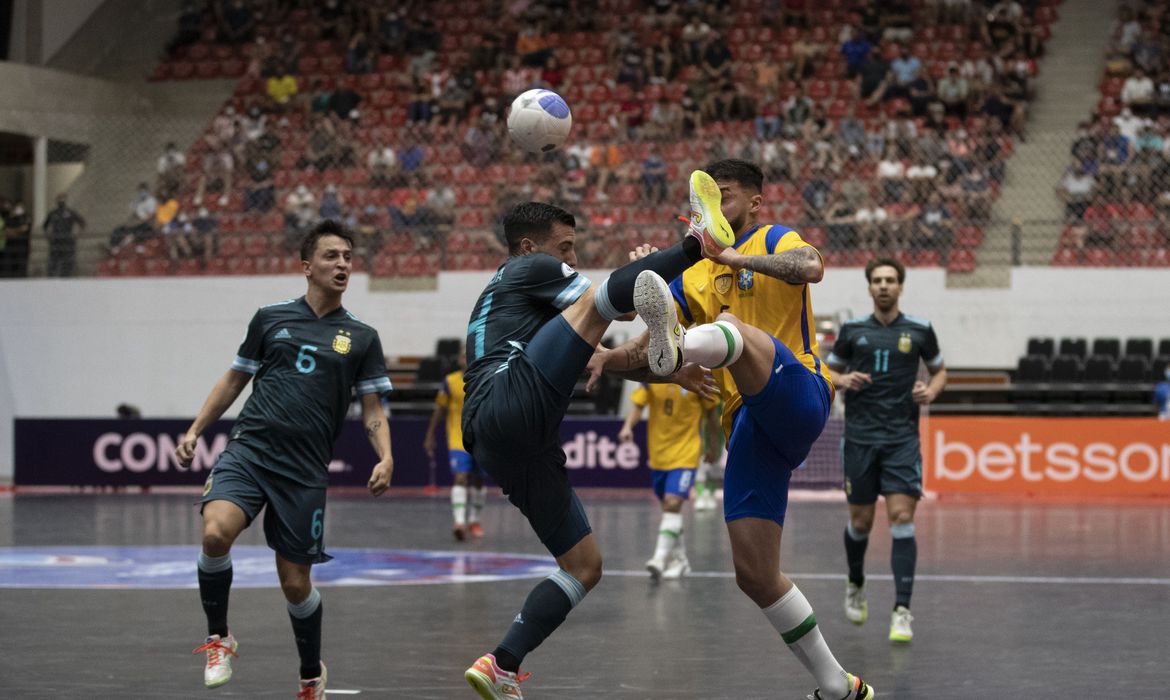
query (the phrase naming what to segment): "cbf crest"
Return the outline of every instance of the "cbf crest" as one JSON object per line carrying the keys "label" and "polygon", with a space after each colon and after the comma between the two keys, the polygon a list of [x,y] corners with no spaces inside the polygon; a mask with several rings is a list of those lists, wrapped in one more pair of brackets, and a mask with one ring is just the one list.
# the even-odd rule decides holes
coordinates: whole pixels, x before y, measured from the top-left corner
{"label": "cbf crest", "polygon": [[912,344],[911,335],[908,333],[901,333],[898,343],[898,350],[902,353],[909,353],[912,348]]}
{"label": "cbf crest", "polygon": [[744,268],[739,271],[737,275],[737,285],[740,292],[740,296],[749,296],[754,285],[754,271]]}
{"label": "cbf crest", "polygon": [[352,346],[351,333],[344,330],[339,330],[332,343],[332,348],[336,353],[344,355],[349,353]]}

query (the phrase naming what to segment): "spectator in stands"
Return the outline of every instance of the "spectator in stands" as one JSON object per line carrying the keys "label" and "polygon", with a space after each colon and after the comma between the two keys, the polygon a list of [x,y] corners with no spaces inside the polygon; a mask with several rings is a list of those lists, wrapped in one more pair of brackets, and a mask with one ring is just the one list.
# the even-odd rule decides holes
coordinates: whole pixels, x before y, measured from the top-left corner
{"label": "spectator in stands", "polygon": [[417,197],[412,195],[405,200],[401,205],[393,205],[389,208],[392,231],[410,233],[418,246],[424,248],[433,246],[436,242],[436,231],[428,209],[420,205]]}
{"label": "spectator in stands", "polygon": [[425,159],[425,151],[421,145],[420,131],[413,128],[408,128],[402,134],[400,141],[400,146],[397,151],[397,157],[399,169],[403,176],[408,178],[418,172],[423,167]]}
{"label": "spectator in stands", "polygon": [[992,200],[991,182],[983,168],[974,167],[962,177],[961,186],[965,208],[965,216],[969,219],[983,221],[989,219]]}
{"label": "spectator in stands", "polygon": [[329,183],[325,187],[318,210],[319,219],[329,219],[339,221],[343,220],[344,209],[342,197],[335,184]]}
{"label": "spectator in stands", "polygon": [[1121,132],[1120,127],[1116,122],[1109,126],[1101,144],[1101,154],[1098,163],[1098,172],[1107,193],[1115,192],[1124,169],[1130,158],[1130,140]]}
{"label": "spectator in stands", "polygon": [[1127,143],[1132,144],[1136,139],[1140,130],[1152,122],[1134,113],[1131,108],[1127,107],[1122,109],[1118,116],[1113,118],[1112,123],[1117,129],[1120,134],[1126,139]]}
{"label": "spectator in stands", "polygon": [[180,49],[197,42],[201,39],[203,18],[202,12],[193,0],[184,0],[180,12],[178,23],[178,32],[167,45],[167,52],[173,60]]}
{"label": "spectator in stands", "polygon": [[876,0],[868,0],[860,11],[858,18],[858,28],[868,41],[875,44],[881,40],[882,28],[882,13]]}
{"label": "spectator in stands", "polygon": [[957,65],[952,63],[948,66],[946,75],[937,84],[937,96],[945,111],[949,115],[957,117],[965,122],[968,112],[968,102],[971,93],[968,81],[961,76]]}
{"label": "spectator in stands", "polygon": [[509,60],[509,66],[502,74],[500,86],[504,103],[509,104],[521,93],[528,89],[533,81],[533,74],[532,70],[522,65],[520,57],[513,54]]}
{"label": "spectator in stands", "polygon": [[469,67],[474,71],[494,71],[499,67],[502,59],[502,49],[500,39],[496,34],[489,32],[482,35],[471,51],[469,61]]}
{"label": "spectator in stands", "polygon": [[[110,235],[109,250],[111,256],[116,256],[127,246],[150,238],[156,231],[156,214],[159,203],[147,183],[143,182],[138,185],[134,198],[129,207],[129,216],[125,223],[114,228]],[[174,209],[177,211],[177,202]]]}
{"label": "spectator in stands", "polygon": [[790,133],[798,133],[802,125],[812,115],[813,101],[805,95],[803,84],[797,84],[795,91],[784,103],[783,112],[784,122]]}
{"label": "spectator in stands", "polygon": [[856,72],[856,94],[862,99],[872,105],[880,98],[879,89],[883,88],[889,68],[887,63],[883,60],[877,47],[873,47],[866,58],[858,66]]}
{"label": "spectator in stands", "polygon": [[399,174],[397,168],[397,154],[392,147],[385,145],[373,145],[367,155],[366,164],[370,176],[369,185],[375,187],[393,187],[399,180]]}
{"label": "spectator in stands", "polygon": [[899,55],[890,62],[884,93],[880,95],[882,99],[900,98],[909,99],[911,86],[924,72],[922,61],[917,56],[913,55],[909,46],[903,43]]}
{"label": "spectator in stands", "polygon": [[815,70],[815,61],[825,53],[827,47],[823,44],[816,42],[811,32],[801,32],[791,46],[791,52],[793,59],[790,77],[796,81],[804,80],[812,76]]}
{"label": "spectator in stands", "polygon": [[344,61],[346,71],[351,74],[366,74],[373,71],[374,60],[371,45],[365,33],[357,30],[350,39],[347,46]]}
{"label": "spectator in stands", "polygon": [[1152,26],[1148,26],[1143,32],[1140,38],[1134,43],[1132,57],[1135,64],[1149,74],[1154,74],[1165,68],[1165,48],[1157,30]]}
{"label": "spectator in stands", "polygon": [[191,222],[193,229],[188,235],[188,239],[192,246],[193,253],[200,255],[205,263],[215,254],[218,238],[218,219],[212,215],[206,207],[199,207],[194,218]]}
{"label": "spectator in stands", "polygon": [[1066,172],[1057,188],[1058,194],[1065,203],[1066,207],[1065,211],[1066,221],[1078,221],[1083,219],[1085,211],[1091,202],[1096,180],[1084,163],[1075,163]]}
{"label": "spectator in stands", "polygon": [[948,260],[954,240],[953,220],[939,192],[933,190],[928,196],[926,203],[920,210],[914,235],[912,248],[923,250],[933,250],[939,253],[940,260],[945,267]]}
{"label": "spectator in stands", "polygon": [[888,218],[888,211],[873,199],[868,190],[865,190],[860,206],[856,210],[855,217],[858,246],[861,250],[874,251],[880,250],[884,240],[883,227]]}
{"label": "spectator in stands", "polygon": [[1017,135],[1022,137],[1024,124],[1026,119],[1024,104],[1010,99],[1004,95],[998,84],[994,84],[989,87],[979,111],[989,117],[999,120],[1004,128]]}
{"label": "spectator in stands", "polygon": [[852,249],[857,246],[856,221],[856,208],[848,197],[838,196],[832,200],[826,208],[826,213],[824,219],[826,225],[826,247],[831,250],[843,250]]}
{"label": "spectator in stands", "polygon": [[334,86],[329,98],[329,110],[340,119],[346,119],[360,104],[362,100],[361,96],[351,88],[347,87],[343,78],[339,76],[335,80]]}
{"label": "spectator in stands", "polygon": [[430,214],[431,222],[438,227],[449,229],[455,221],[456,194],[453,187],[445,181],[431,183],[426,189],[424,203]]}
{"label": "spectator in stands", "polygon": [[313,226],[316,216],[316,199],[305,183],[300,183],[290,191],[286,198],[284,210],[285,227],[290,230],[289,239],[298,238]]}
{"label": "spectator in stands", "polygon": [[213,6],[216,10],[216,15],[219,41],[223,43],[238,44],[250,41],[254,36],[256,24],[254,12],[244,0],[227,0],[223,2],[216,2]]}
{"label": "spectator in stands", "polygon": [[85,230],[85,220],[80,214],[67,205],[66,195],[62,193],[57,196],[57,206],[48,213],[42,227],[49,243],[48,277],[72,277],[75,270],[76,244],[76,235]]}
{"label": "spectator in stands", "polygon": [[181,187],[183,170],[186,164],[186,157],[177,147],[173,140],[165,145],[163,154],[159,158],[157,164],[159,187],[167,192],[176,191]]}
{"label": "spectator in stands", "polygon": [[913,38],[913,10],[910,2],[903,0],[884,0],[881,4],[882,14],[881,24],[883,28],[882,37],[883,41],[891,41],[908,42]]}
{"label": "spectator in stands", "polygon": [[661,204],[666,201],[668,191],[667,180],[667,164],[656,148],[651,147],[641,165],[641,178],[643,189],[643,200],[648,203]]}
{"label": "spectator in stands", "polygon": [[298,92],[298,85],[296,77],[292,74],[287,65],[283,64],[276,70],[277,74],[268,78],[266,82],[266,93],[272,101],[272,105],[278,112],[288,109]]}
{"label": "spectator in stands", "polygon": [[314,167],[321,171],[337,167],[338,155],[338,144],[333,120],[328,116],[322,116],[318,115],[312,120],[304,154],[298,160],[296,164],[299,169]]}
{"label": "spectator in stands", "polygon": [[415,77],[410,77],[410,96],[407,108],[407,119],[413,123],[426,123],[431,120],[435,106],[432,100],[432,92],[428,81]]}
{"label": "spectator in stands", "polygon": [[559,60],[555,54],[550,54],[541,72],[540,79],[541,83],[547,88],[555,91],[560,89],[565,80],[565,72]]}
{"label": "spectator in stands", "polygon": [[193,258],[194,254],[191,238],[194,234],[195,230],[193,225],[185,213],[179,213],[171,220],[161,227],[160,231],[167,251],[168,260],[174,261]]}
{"label": "spectator in stands", "polygon": [[711,28],[698,13],[690,15],[686,25],[681,29],[681,38],[684,47],[683,62],[689,65],[699,65],[702,60],[706,46],[711,37],[712,32]]}
{"label": "spectator in stands", "polygon": [[755,130],[757,139],[761,141],[770,140],[781,134],[782,120],[777,102],[773,100],[764,100],[761,105],[755,118]]}
{"label": "spectator in stands", "polygon": [[856,78],[862,65],[869,57],[873,47],[866,35],[858,28],[854,28],[849,39],[842,43],[839,50],[846,62],[846,78],[851,79]]}
{"label": "spectator in stands", "polygon": [[524,25],[518,32],[515,45],[515,54],[520,56],[522,64],[535,68],[542,68],[553,53],[550,49],[545,26],[540,22],[534,22]]}
{"label": "spectator in stands", "polygon": [[318,4],[318,18],[319,38],[323,40],[329,39],[344,40],[348,30],[346,11],[339,0],[324,0]]}
{"label": "spectator in stands", "polygon": [[461,148],[465,160],[474,167],[481,170],[496,162],[501,145],[497,135],[497,131],[494,120],[488,115],[481,115],[479,120],[470,124],[464,132]]}
{"label": "spectator in stands", "polygon": [[907,187],[902,192],[900,197],[886,206],[888,218],[886,225],[889,247],[895,250],[906,250],[913,239],[921,213],[921,208],[914,200],[914,191]]}
{"label": "spectator in stands", "polygon": [[153,230],[161,232],[165,227],[175,221],[178,215],[180,208],[180,204],[174,194],[159,188],[155,198],[157,203],[154,213]]}
{"label": "spectator in stands", "polygon": [[984,42],[992,47],[993,51],[998,52],[1006,46],[1013,45],[1019,30],[1018,17],[1013,19],[1011,8],[1004,3],[998,3],[989,11],[982,28]]}
{"label": "spectator in stands", "polygon": [[244,198],[244,212],[251,211],[268,212],[275,204],[275,181],[271,161],[262,153],[258,151],[248,159],[246,168],[248,177]]}
{"label": "spectator in stands", "polygon": [[4,211],[0,211],[0,238],[4,239],[0,247],[0,277],[15,278],[27,277],[30,242],[31,220],[22,203],[18,201]]}
{"label": "spectator in stands", "polygon": [[642,134],[645,140],[662,140],[676,138],[681,130],[682,111],[681,106],[673,102],[664,94],[657,99],[650,108],[649,115],[643,127]]}
{"label": "spectator in stands", "polygon": [[701,67],[706,76],[713,81],[731,77],[732,71],[733,56],[723,36],[719,33],[712,31],[703,53]]}
{"label": "spectator in stands", "polygon": [[907,187],[905,180],[905,166],[900,157],[898,146],[892,141],[887,141],[886,147],[881,159],[878,164],[876,171],[876,176],[881,183],[885,201],[898,201]]}
{"label": "spectator in stands", "polygon": [[670,36],[664,36],[658,45],[645,47],[644,58],[644,64],[646,68],[648,81],[652,84],[665,85],[676,77],[676,62],[670,44]]}
{"label": "spectator in stands", "polygon": [[824,217],[830,203],[833,188],[832,183],[832,173],[824,165],[813,163],[809,168],[809,176],[801,192],[805,215],[814,222],[824,221]]}
{"label": "spectator in stands", "polygon": [[643,53],[635,47],[630,47],[621,57],[615,81],[619,85],[624,84],[628,85],[635,91],[640,90],[645,84],[647,77],[643,61]]}
{"label": "spectator in stands", "polygon": [[777,52],[774,46],[769,48],[766,60],[755,63],[754,67],[755,87],[756,94],[763,104],[774,102],[779,92],[781,71],[782,67],[777,58]]}
{"label": "spectator in stands", "polygon": [[388,9],[384,12],[379,13],[378,8],[371,8],[371,13],[377,15],[377,19],[373,24],[379,53],[390,55],[401,55],[405,47],[406,29],[405,17],[406,9]]}

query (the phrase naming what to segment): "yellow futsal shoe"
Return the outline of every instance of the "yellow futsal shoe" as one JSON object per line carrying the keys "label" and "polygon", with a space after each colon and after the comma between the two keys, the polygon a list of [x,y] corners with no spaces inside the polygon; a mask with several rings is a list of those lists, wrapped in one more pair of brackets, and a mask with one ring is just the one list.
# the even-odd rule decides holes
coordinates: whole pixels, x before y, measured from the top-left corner
{"label": "yellow futsal shoe", "polygon": [[690,175],[690,202],[691,214],[690,225],[687,235],[697,238],[700,242],[704,256],[709,258],[717,256],[724,249],[735,244],[735,234],[721,210],[721,194],[718,185],[712,177],[704,171],[696,170]]}
{"label": "yellow futsal shoe", "polygon": [[649,366],[654,375],[665,376],[675,372],[683,365],[683,354],[682,350],[685,333],[678,321],[673,297],[667,284],[661,276],[651,270],[643,270],[636,279],[634,290],[634,304],[638,314],[647,325],[649,335],[647,353]]}
{"label": "yellow futsal shoe", "polygon": [[485,700],[523,700],[519,685],[531,675],[529,674],[512,673],[500,668],[496,662],[494,655],[489,653],[482,656],[474,662],[472,666],[465,671],[464,677],[474,690]]}
{"label": "yellow futsal shoe", "polygon": [[892,614],[889,635],[889,640],[894,643],[905,644],[912,642],[913,634],[911,624],[913,617],[907,607],[898,604],[895,608]]}
{"label": "yellow futsal shoe", "polygon": [[[839,700],[872,700],[876,695],[875,689],[867,684],[858,677],[851,674],[846,674],[847,678],[848,690],[846,695]],[[838,700],[838,699],[823,696],[818,688],[811,694],[807,696],[808,700]]]}

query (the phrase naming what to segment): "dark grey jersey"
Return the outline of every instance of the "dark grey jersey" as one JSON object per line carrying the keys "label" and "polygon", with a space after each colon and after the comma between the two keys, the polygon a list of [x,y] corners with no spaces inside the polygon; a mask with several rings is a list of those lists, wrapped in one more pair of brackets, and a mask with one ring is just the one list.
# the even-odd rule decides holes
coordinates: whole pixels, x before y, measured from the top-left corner
{"label": "dark grey jersey", "polygon": [[392,388],[385,369],[383,352],[377,332],[341,307],[319,319],[302,296],[260,308],[254,316],[230,369],[254,375],[252,394],[246,402],[231,433],[229,448],[249,452],[254,463],[310,487],[327,486],[327,467],[350,404],[352,389],[359,394],[386,393]]}
{"label": "dark grey jersey", "polygon": [[557,258],[543,253],[509,257],[500,267],[481,294],[472,311],[466,340],[467,368],[464,375],[466,395],[465,416],[482,398],[479,390],[483,383],[506,362],[513,352],[521,351],[541,327],[578,299],[589,287],[590,281]]}
{"label": "dark grey jersey", "polygon": [[919,361],[923,361],[932,371],[943,365],[943,359],[933,327],[928,320],[900,314],[888,326],[880,323],[873,315],[845,322],[827,361],[830,367],[840,373],[859,371],[870,374],[873,382],[858,390],[845,392],[846,420],[845,438],[850,441],[865,444],[894,443],[918,438],[918,406],[912,399],[912,389],[918,375]]}

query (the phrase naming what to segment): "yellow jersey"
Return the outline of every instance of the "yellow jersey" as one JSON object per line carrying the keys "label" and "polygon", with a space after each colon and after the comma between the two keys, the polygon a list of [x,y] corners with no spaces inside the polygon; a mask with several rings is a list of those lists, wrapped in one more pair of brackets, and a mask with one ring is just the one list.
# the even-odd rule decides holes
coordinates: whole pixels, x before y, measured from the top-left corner
{"label": "yellow jersey", "polygon": [[698,466],[702,445],[700,427],[704,411],[718,404],[718,399],[703,401],[698,395],[684,389],[676,384],[640,384],[630,397],[634,404],[644,407],[649,406],[647,437],[650,468],[656,470],[669,470],[679,468],[694,468]]}
{"label": "yellow jersey", "polygon": [[[719,313],[729,312],[742,321],[763,330],[785,344],[808,369],[822,376],[832,389],[828,369],[820,361],[809,284],[794,285],[747,269],[736,271],[712,260],[704,259],[687,270],[670,284],[680,319],[684,326],[714,322]],[[734,247],[744,255],[774,254],[801,247],[811,247],[796,231],[780,225],[758,225],[738,238]],[[730,436],[733,415],[742,404],[742,398],[728,369],[715,369],[713,374],[724,401],[722,421],[725,436]]]}
{"label": "yellow jersey", "polygon": [[447,375],[442,386],[436,396],[435,403],[439,406],[446,408],[446,431],[449,450],[464,450],[462,438],[461,418],[465,397],[463,373],[460,369]]}

